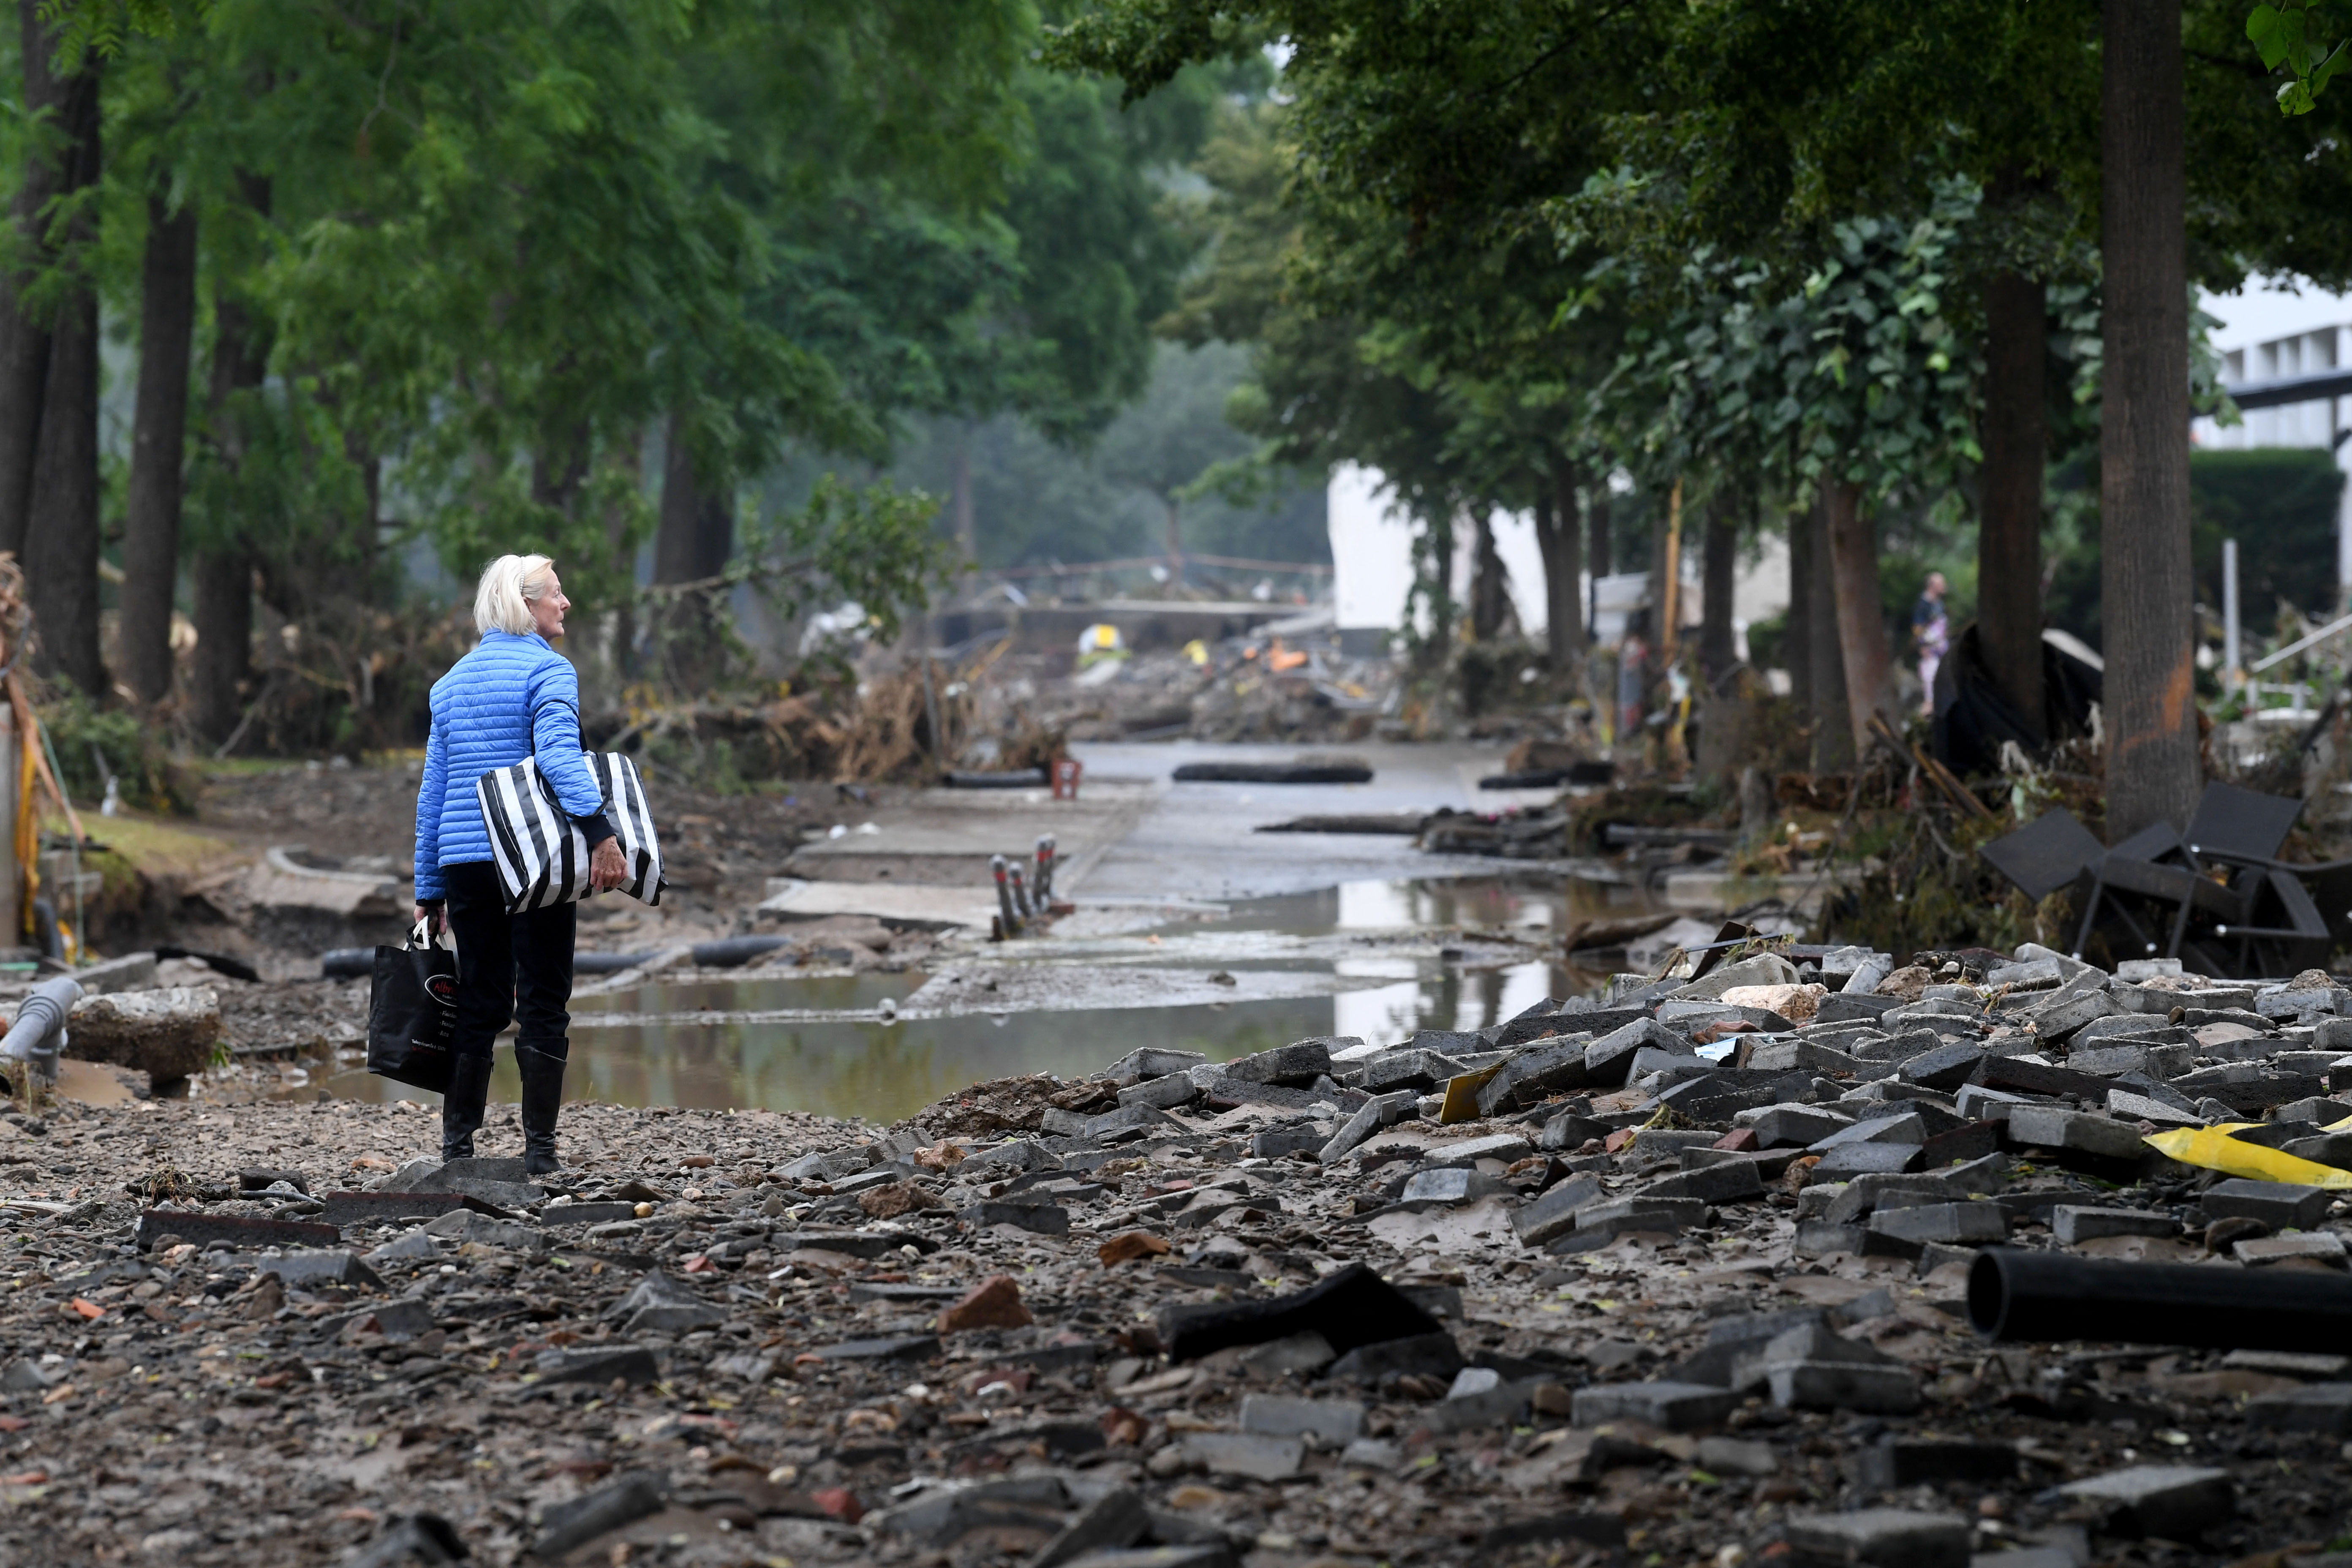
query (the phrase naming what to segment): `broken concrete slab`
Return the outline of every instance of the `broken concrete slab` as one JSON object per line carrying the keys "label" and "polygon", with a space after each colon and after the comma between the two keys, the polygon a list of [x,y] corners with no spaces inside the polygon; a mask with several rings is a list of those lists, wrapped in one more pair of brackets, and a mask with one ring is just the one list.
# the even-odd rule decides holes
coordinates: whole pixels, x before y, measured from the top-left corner
{"label": "broken concrete slab", "polygon": [[2171,1237],[2179,1233],[2179,1224],[2171,1215],[2154,1211],[2112,1208],[2076,1205],[2057,1205],[2052,1209],[2050,1223],[2053,1237],[2063,1244],[2072,1246],[2096,1239],[2120,1236]]}
{"label": "broken concrete slab", "polygon": [[2136,1466],[2058,1487],[2061,1495],[2091,1505],[2098,1511],[2100,1527],[2107,1534],[2134,1538],[2151,1537],[2178,1541],[2191,1541],[2207,1527],[2227,1521],[2236,1510],[2236,1489],[2228,1471],[2220,1468],[2182,1466]]}
{"label": "broken concrete slab", "polygon": [[1969,1568],[1973,1531],[1968,1521],[1956,1515],[1923,1513],[1896,1509],[1867,1509],[1835,1514],[1794,1514],[1789,1518],[1784,1533],[1790,1545],[1811,1558],[1833,1563],[1868,1565],[1872,1568]]}
{"label": "broken concrete slab", "polygon": [[2324,1187],[2232,1178],[2215,1184],[2201,1195],[2200,1205],[2209,1218],[2252,1218],[2275,1229],[2310,1228],[2325,1218],[2335,1200],[2335,1192]]}
{"label": "broken concrete slab", "polygon": [[1575,1391],[1572,1400],[1572,1426],[1588,1428],[1616,1421],[1635,1421],[1670,1432],[1690,1431],[1722,1424],[1738,1403],[1738,1396],[1726,1389],[1694,1384],[1654,1382],[1592,1385]]}

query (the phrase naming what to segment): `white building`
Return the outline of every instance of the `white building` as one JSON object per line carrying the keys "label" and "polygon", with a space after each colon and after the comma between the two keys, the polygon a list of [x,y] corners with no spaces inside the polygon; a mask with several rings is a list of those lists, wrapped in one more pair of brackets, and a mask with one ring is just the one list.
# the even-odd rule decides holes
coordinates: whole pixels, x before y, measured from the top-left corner
{"label": "white building", "polygon": [[[1328,525],[1335,571],[1337,624],[1343,635],[1383,633],[1401,628],[1413,577],[1412,549],[1414,527],[1407,512],[1386,490],[1380,472],[1349,464],[1336,468],[1328,489]],[[1530,514],[1497,512],[1493,519],[1497,552],[1506,567],[1513,605],[1521,627],[1538,640],[1549,626],[1544,568]],[[1786,540],[1769,537],[1758,559],[1742,561],[1734,584],[1735,644],[1745,658],[1747,626],[1781,614],[1790,602]],[[1600,641],[1611,644],[1622,637],[1628,612],[1649,603],[1646,571],[1604,577],[1596,587],[1589,570],[1580,576],[1580,599],[1587,606]],[[1687,516],[1683,538],[1681,620],[1694,629],[1699,623],[1702,601],[1700,531]],[[1475,530],[1458,529],[1450,584],[1456,603],[1466,600],[1474,572]]]}
{"label": "white building", "polygon": [[[2339,468],[2352,468],[2346,437],[2352,430],[2352,300],[2305,287],[2298,292],[2291,282],[2250,285],[2234,295],[2201,297],[2200,309],[2221,322],[2210,335],[2222,360],[2221,381],[2242,412],[2242,425],[2224,428],[2210,416],[2192,423],[2192,440],[2209,450],[2294,446],[2335,450]],[[2347,486],[2338,511],[2338,584],[2352,584],[2352,486]]]}

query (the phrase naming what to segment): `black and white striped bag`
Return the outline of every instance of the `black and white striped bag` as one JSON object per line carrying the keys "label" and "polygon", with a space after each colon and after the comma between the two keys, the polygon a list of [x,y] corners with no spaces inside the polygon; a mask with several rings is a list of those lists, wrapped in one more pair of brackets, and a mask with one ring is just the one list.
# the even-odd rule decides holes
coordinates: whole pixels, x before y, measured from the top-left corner
{"label": "black and white striped bag", "polygon": [[[516,764],[481,775],[476,787],[509,913],[515,913],[583,900],[592,895],[589,879],[590,849],[582,828],[566,814],[531,757]],[[617,837],[630,877],[614,890],[656,906],[665,887],[660,849],[640,776],[632,760],[621,753],[582,753],[602,794],[604,813]]]}

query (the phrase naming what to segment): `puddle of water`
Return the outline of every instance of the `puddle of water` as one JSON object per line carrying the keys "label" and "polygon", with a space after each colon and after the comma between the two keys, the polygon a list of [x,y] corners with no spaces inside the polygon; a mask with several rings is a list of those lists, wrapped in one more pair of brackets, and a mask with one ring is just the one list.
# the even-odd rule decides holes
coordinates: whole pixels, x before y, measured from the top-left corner
{"label": "puddle of water", "polygon": [[[1330,1030],[1334,997],[1316,997],[1240,1004],[972,1016],[896,1023],[833,1021],[755,1025],[614,1026],[582,1031],[572,1040],[566,1097],[624,1104],[808,1110],[831,1115],[893,1121],[976,1081],[1041,1070],[1083,1077],[1139,1046],[1198,1050],[1215,1059],[1227,1059]],[[325,1080],[329,1092],[366,1100],[438,1099],[362,1072],[345,1072]],[[510,1052],[500,1051],[493,1076],[492,1099],[509,1102],[520,1095]]]}
{"label": "puddle of water", "polygon": [[1415,928],[1564,930],[1578,921],[1633,916],[1654,907],[1641,889],[1578,879],[1500,875],[1489,878],[1404,881],[1378,880],[1349,882],[1319,891],[1234,902],[1229,916],[1204,922],[1188,921],[1171,929],[1266,930],[1303,935]]}
{"label": "puddle of water", "polygon": [[577,999],[570,1009],[574,1013],[614,1013],[662,1014],[703,1010],[764,1011],[769,1010],[850,1011],[871,1010],[883,1000],[902,1001],[923,984],[926,976],[917,971],[895,973],[873,972],[854,975],[784,976],[749,981],[714,980],[648,984],[631,991]]}
{"label": "puddle of water", "polygon": [[[1543,959],[1471,972],[1430,957],[1376,952],[1266,962],[1381,983],[1330,995],[1204,1005],[1097,1008],[898,1020],[842,1018],[698,1024],[677,1015],[698,1011],[868,1011],[883,999],[903,1000],[924,984],[920,973],[655,984],[629,994],[583,999],[580,1011],[648,1015],[648,1023],[583,1028],[573,1035],[569,1097],[634,1105],[793,1110],[892,1121],[976,1081],[1039,1070],[1080,1077],[1141,1046],[1195,1050],[1220,1061],[1311,1036],[1347,1035],[1390,1044],[1424,1027],[1476,1030],[1513,1016],[1548,995],[1568,996],[1597,988],[1606,974]],[[1503,876],[1458,881],[1351,883],[1318,893],[1236,902],[1228,917],[1175,921],[1160,929],[1174,933],[1276,932],[1309,938],[1372,931],[1559,930],[1580,920],[1633,915],[1645,907],[1632,889]],[[367,1100],[435,1099],[362,1072],[341,1071],[322,1080],[330,1093]],[[509,1052],[499,1053],[492,1098],[509,1102],[520,1093]],[[1054,957],[1050,942],[1035,956]]]}

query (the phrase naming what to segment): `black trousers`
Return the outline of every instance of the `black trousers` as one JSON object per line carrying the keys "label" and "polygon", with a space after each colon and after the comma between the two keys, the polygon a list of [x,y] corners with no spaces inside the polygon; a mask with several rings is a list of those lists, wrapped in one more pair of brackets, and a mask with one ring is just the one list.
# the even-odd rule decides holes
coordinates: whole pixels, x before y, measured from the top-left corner
{"label": "black trousers", "polygon": [[457,950],[458,983],[457,1015],[452,1047],[454,1054],[490,1057],[496,1037],[511,1020],[519,1023],[518,1043],[560,1059],[568,1055],[568,1002],[572,984],[577,905],[570,903],[509,915],[494,864],[488,861],[444,866],[447,916]]}

